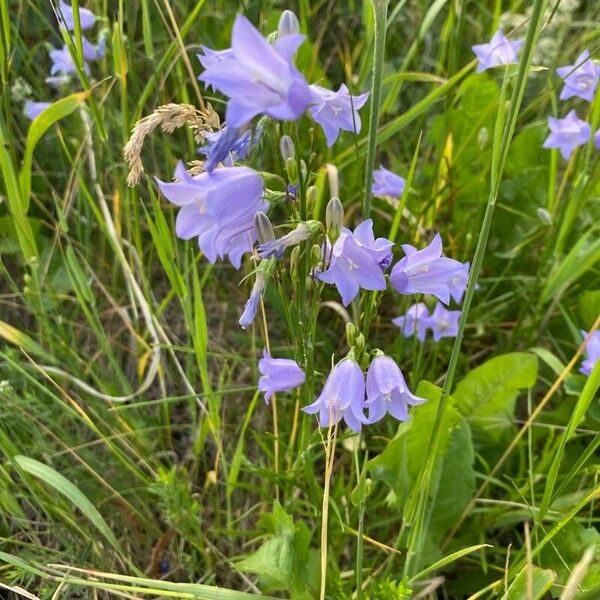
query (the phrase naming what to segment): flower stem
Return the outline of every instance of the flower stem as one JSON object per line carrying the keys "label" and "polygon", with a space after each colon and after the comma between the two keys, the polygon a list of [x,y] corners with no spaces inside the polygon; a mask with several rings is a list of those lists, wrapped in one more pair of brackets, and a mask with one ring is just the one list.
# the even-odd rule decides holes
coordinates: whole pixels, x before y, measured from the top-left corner
{"label": "flower stem", "polygon": [[330,425],[327,432],[327,439],[325,447],[325,477],[323,495],[322,511],[321,534],[321,549],[320,553],[321,561],[321,571],[320,600],[325,600],[327,564],[328,546],[328,514],[331,476],[335,452],[335,448],[337,433],[337,423],[333,427]]}
{"label": "flower stem", "polygon": [[385,52],[387,7],[389,0],[371,0],[373,8],[375,29],[374,38],[374,47],[372,77],[370,97],[370,109],[367,156],[365,175],[365,192],[362,210],[364,220],[368,219],[371,211],[372,187],[372,176],[374,168],[381,97],[382,77]]}

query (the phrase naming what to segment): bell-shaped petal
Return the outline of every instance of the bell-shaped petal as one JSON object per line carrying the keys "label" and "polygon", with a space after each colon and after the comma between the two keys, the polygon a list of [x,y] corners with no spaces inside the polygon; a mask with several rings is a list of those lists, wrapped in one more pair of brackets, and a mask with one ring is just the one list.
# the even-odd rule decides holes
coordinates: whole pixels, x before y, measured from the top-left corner
{"label": "bell-shaped petal", "polygon": [[381,167],[373,172],[373,179],[372,192],[375,197],[384,197],[388,196],[394,198],[399,198],[403,195],[406,182],[404,178],[381,166]]}
{"label": "bell-shaped petal", "polygon": [[[59,11],[63,18],[68,30],[74,31],[75,27],[75,22],[74,11],[71,5],[67,4],[64,0],[60,0],[59,5]],[[79,21],[81,30],[86,30],[91,28],[95,24],[96,16],[88,9],[79,6]]]}
{"label": "bell-shaped petal", "polygon": [[265,348],[263,354],[263,358],[259,360],[258,367],[261,374],[259,381],[258,387],[260,391],[265,393],[265,401],[268,402],[273,393],[289,391],[302,385],[305,380],[305,374],[296,361],[289,359],[276,359],[271,357]]}
{"label": "bell-shaped petal", "polygon": [[591,134],[591,128],[590,124],[583,120],[578,118],[573,108],[564,119],[557,119],[552,117],[548,117],[548,123],[550,130],[550,134],[544,142],[543,148],[558,148],[564,159],[568,160],[573,152],[576,148],[587,143]]}
{"label": "bell-shaped petal", "polygon": [[518,54],[524,42],[523,40],[519,40],[511,41],[506,38],[501,30],[498,30],[488,44],[481,44],[472,46],[472,50],[479,61],[476,71],[478,73],[494,67],[505,65],[518,63]]}

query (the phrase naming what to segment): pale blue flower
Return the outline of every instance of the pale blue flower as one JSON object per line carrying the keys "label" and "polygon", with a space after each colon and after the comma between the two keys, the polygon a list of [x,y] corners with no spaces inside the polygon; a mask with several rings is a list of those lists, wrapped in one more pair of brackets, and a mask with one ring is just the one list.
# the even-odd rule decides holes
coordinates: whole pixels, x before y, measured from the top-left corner
{"label": "pale blue flower", "polygon": [[488,44],[481,44],[472,46],[472,50],[479,61],[476,71],[478,73],[494,67],[505,65],[518,63],[518,54],[524,42],[523,40],[518,40],[512,41],[507,39],[501,30],[498,30]]}
{"label": "pale blue flower", "polygon": [[447,310],[441,303],[437,303],[431,315],[424,320],[424,326],[430,328],[433,334],[433,338],[436,342],[445,337],[455,337],[458,333],[458,327],[461,314],[461,310]]}
{"label": "pale blue flower", "polygon": [[425,340],[427,328],[427,324],[426,320],[429,316],[429,312],[426,305],[423,303],[416,303],[409,308],[404,315],[391,320],[393,324],[400,328],[401,332],[404,337],[410,337],[414,335],[422,342]]}
{"label": "pale blue flower", "polygon": [[373,179],[372,192],[375,197],[384,197],[388,196],[394,198],[399,198],[403,195],[406,183],[404,178],[381,166],[381,167],[373,172]]}
{"label": "pale blue flower", "polygon": [[564,119],[557,119],[552,117],[548,117],[548,124],[551,132],[544,142],[543,147],[548,149],[553,148],[558,148],[564,159],[568,160],[573,152],[576,148],[587,143],[591,134],[591,126],[585,121],[578,118],[573,108]]}
{"label": "pale blue flower", "polygon": [[260,302],[263,296],[266,283],[265,275],[259,271],[256,276],[256,279],[248,299],[245,305],[244,310],[239,320],[239,324],[243,329],[247,329],[253,322],[256,316]]}
{"label": "pale blue flower", "polygon": [[560,95],[560,100],[565,100],[576,96],[581,98],[590,102],[593,100],[600,76],[600,67],[591,60],[589,51],[585,50],[580,54],[572,65],[557,68],[556,72],[564,80],[564,85]]}
{"label": "pale blue flower", "polygon": [[[589,376],[594,367],[600,358],[600,331],[595,331],[590,338],[585,348],[585,360],[583,361],[579,370],[583,375]],[[581,330],[581,333],[584,338],[588,335],[588,332]]]}
{"label": "pale blue flower", "polygon": [[305,381],[305,374],[295,360],[276,358],[272,358],[265,348],[263,354],[263,358],[259,360],[258,367],[261,374],[258,384],[258,389],[265,394],[265,401],[268,403],[273,393],[290,391],[295,388],[301,386]]}
{"label": "pale blue flower", "polygon": [[52,102],[36,102],[28,100],[25,104],[24,108],[26,116],[31,120],[35,119],[42,111],[51,106]]}
{"label": "pale blue flower", "polygon": [[[59,5],[59,12],[63,17],[68,30],[73,31],[75,30],[74,12],[73,8],[63,0],[60,0]],[[86,30],[91,28],[95,24],[96,18],[94,14],[90,10],[79,6],[79,18],[81,30]]]}
{"label": "pale blue flower", "polygon": [[226,166],[233,166],[235,161],[244,160],[248,155],[252,147],[259,141],[262,134],[262,126],[259,125],[253,129],[249,129],[244,132],[240,132],[240,130],[225,127],[219,131],[205,133],[204,136],[207,143],[197,151],[206,156],[206,161],[204,167],[206,171],[211,172],[216,168],[217,164],[222,162]]}

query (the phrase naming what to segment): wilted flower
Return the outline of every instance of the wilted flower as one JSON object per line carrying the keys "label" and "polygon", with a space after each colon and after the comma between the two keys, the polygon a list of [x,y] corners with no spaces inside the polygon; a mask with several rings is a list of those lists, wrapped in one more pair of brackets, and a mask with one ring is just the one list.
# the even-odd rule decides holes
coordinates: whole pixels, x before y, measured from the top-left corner
{"label": "wilted flower", "polygon": [[422,404],[425,400],[416,396],[410,392],[400,369],[393,359],[388,356],[381,355],[375,357],[372,361],[367,372],[366,385],[367,400],[365,406],[369,412],[368,418],[365,422],[371,424],[377,422],[387,413],[401,421],[408,420],[408,406]]}
{"label": "wilted flower", "polygon": [[239,321],[240,326],[244,329],[248,328],[253,322],[256,316],[259,304],[264,292],[266,285],[266,279],[264,274],[259,271],[256,275],[256,279]]}
{"label": "wilted flower", "polygon": [[556,72],[564,80],[564,86],[560,95],[560,100],[565,100],[575,96],[591,102],[594,97],[600,75],[600,67],[591,60],[589,51],[585,50],[580,54],[572,65],[557,68]]}
{"label": "wilted flower", "polygon": [[27,117],[31,120],[35,119],[42,111],[49,107],[53,103],[47,102],[36,102],[27,100],[25,103],[24,110]]}
{"label": "wilted flower", "polygon": [[591,127],[586,121],[578,118],[573,108],[564,119],[557,119],[552,117],[548,117],[548,123],[551,132],[544,142],[543,148],[558,148],[564,159],[568,160],[573,152],[577,147],[587,143],[590,137]]}
{"label": "wilted flower", "polygon": [[278,239],[270,240],[260,244],[258,249],[258,253],[261,258],[274,257],[279,260],[283,255],[286,248],[295,246],[309,238],[311,234],[319,224],[315,221],[310,222],[302,222],[292,231]]}
{"label": "wilted flower", "polygon": [[518,63],[518,53],[524,42],[520,40],[511,41],[506,38],[501,30],[498,30],[488,44],[481,44],[472,46],[472,50],[479,61],[476,70],[478,73],[497,66],[512,64]]}
{"label": "wilted flower", "polygon": [[382,269],[389,265],[392,242],[383,238],[374,239],[371,220],[367,220],[357,227],[353,233],[344,227],[332,250],[328,244],[325,248],[325,258],[330,260],[328,269],[322,272],[318,272],[314,275],[323,282],[335,285],[342,298],[342,302],[346,307],[356,296],[360,288],[371,290],[385,290],[386,284]]}
{"label": "wilted flower", "polygon": [[[68,30],[74,31],[75,27],[74,12],[72,7],[63,0],[60,0],[59,5],[59,12],[63,17]],[[88,9],[79,7],[79,21],[81,30],[86,30],[90,28],[95,24],[96,18],[94,14]]]}
{"label": "wilted flower", "polygon": [[418,251],[411,245],[407,244],[401,245],[406,256],[396,263],[392,270],[390,278],[392,285],[399,293],[404,294],[426,293],[435,296],[445,304],[449,303],[451,295],[455,294],[455,289],[453,281],[465,268],[463,264],[456,260],[441,256],[442,250],[442,243],[440,235],[436,234],[431,243],[423,249]]}
{"label": "wilted flower", "polygon": [[403,194],[406,182],[404,178],[381,166],[381,167],[373,172],[373,179],[372,192],[375,197],[383,197],[387,196],[395,198],[400,198]]}
{"label": "wilted flower", "polygon": [[346,85],[342,84],[336,93],[317,85],[310,85],[312,104],[309,109],[313,119],[323,128],[329,148],[335,142],[341,130],[359,133],[361,129],[361,121],[358,111],[366,102],[368,98],[368,93],[357,96],[351,96]]}
{"label": "wilted flower", "polygon": [[219,131],[205,133],[204,137],[207,143],[198,150],[200,153],[205,155],[207,159],[204,165],[206,171],[211,172],[216,168],[217,164],[221,162],[226,166],[233,166],[234,161],[243,160],[247,157],[251,149],[259,140],[262,134],[262,126],[259,125],[253,129],[249,129],[242,133],[237,129],[225,127]]}
{"label": "wilted flower", "polygon": [[351,358],[347,357],[335,365],[327,378],[321,393],[315,402],[302,408],[305,413],[312,414],[319,413],[319,422],[321,427],[328,427],[337,424],[342,418],[350,428],[357,432],[361,430],[362,422],[366,420],[363,413],[363,409],[365,398],[365,382],[364,375],[359,365]]}
{"label": "wilted flower", "polygon": [[[595,331],[588,341],[585,350],[586,359],[583,361],[579,370],[583,375],[589,376],[595,365],[600,358],[600,331]],[[586,337],[589,333],[581,329],[582,336]]]}
{"label": "wilted flower", "polygon": [[273,393],[289,391],[303,384],[305,380],[305,374],[295,360],[287,359],[275,359],[271,357],[266,349],[263,352],[263,358],[259,360],[258,367],[261,374],[258,384],[258,388],[261,392],[265,392],[265,401],[268,402]]}
{"label": "wilted flower", "polygon": [[182,240],[198,236],[199,247],[211,263],[228,255],[231,262],[236,268],[240,267],[242,254],[251,251],[256,238],[256,232],[254,226],[254,217],[257,212],[266,209],[267,203],[262,200],[263,184],[260,175],[255,171],[247,167],[225,167],[217,169],[211,174],[205,172],[196,176],[190,176],[181,161],[175,170],[176,182],[164,182],[157,179],[158,185],[167,199],[181,208],[176,219],[176,233]]}
{"label": "wilted flower", "polygon": [[408,337],[415,335],[422,342],[425,340],[427,328],[427,324],[426,320],[429,316],[429,312],[426,305],[423,303],[416,303],[409,308],[404,315],[391,320],[393,324],[400,328],[403,336]]}
{"label": "wilted flower", "polygon": [[461,310],[447,310],[441,303],[437,303],[435,308],[431,315],[424,320],[424,325],[432,330],[434,341],[438,341],[444,337],[455,337],[458,333],[458,325],[461,314]]}
{"label": "wilted flower", "polygon": [[277,39],[273,45],[269,44],[253,25],[243,15],[237,15],[233,26],[231,54],[222,55],[217,58],[224,58],[226,66],[212,54],[207,62],[205,50],[204,61],[209,64],[199,79],[222,93],[229,98],[226,111],[226,120],[229,127],[240,128],[258,114],[265,114],[275,119],[284,120],[294,120],[300,117],[310,104],[311,95],[308,84],[292,62],[293,55],[304,39],[300,34],[286,35]]}

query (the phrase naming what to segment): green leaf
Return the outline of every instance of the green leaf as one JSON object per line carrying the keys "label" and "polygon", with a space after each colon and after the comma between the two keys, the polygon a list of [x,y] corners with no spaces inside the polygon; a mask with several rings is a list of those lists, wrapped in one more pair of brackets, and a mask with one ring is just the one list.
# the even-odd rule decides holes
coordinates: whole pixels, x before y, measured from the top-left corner
{"label": "green leaf", "polygon": [[51,364],[55,364],[55,358],[44,350],[35,340],[25,333],[9,324],[0,320],[0,338],[22,349],[29,354]]}
{"label": "green leaf", "polygon": [[523,569],[511,584],[503,597],[503,600],[522,600],[526,598],[529,600],[536,600],[541,599],[552,586],[556,578],[556,574],[553,570],[548,570],[533,566],[531,574],[531,595],[529,595],[528,586],[528,574],[526,569]]}
{"label": "green leaf", "polygon": [[536,356],[530,353],[516,352],[494,357],[468,373],[462,381],[458,383],[453,394],[457,406],[461,413],[468,418],[470,425],[497,439],[505,428],[511,426],[515,403],[519,390],[531,388],[537,379],[538,361]]}
{"label": "green leaf", "polygon": [[581,318],[582,328],[588,330],[591,328],[600,313],[600,290],[587,290],[578,298],[578,307]]}
{"label": "green leaf", "polygon": [[13,459],[21,469],[27,473],[40,479],[70,500],[75,506],[98,530],[115,549],[121,552],[120,547],[113,533],[99,512],[83,493],[72,483],[62,475],[50,467],[32,458],[20,455],[16,455]]}

